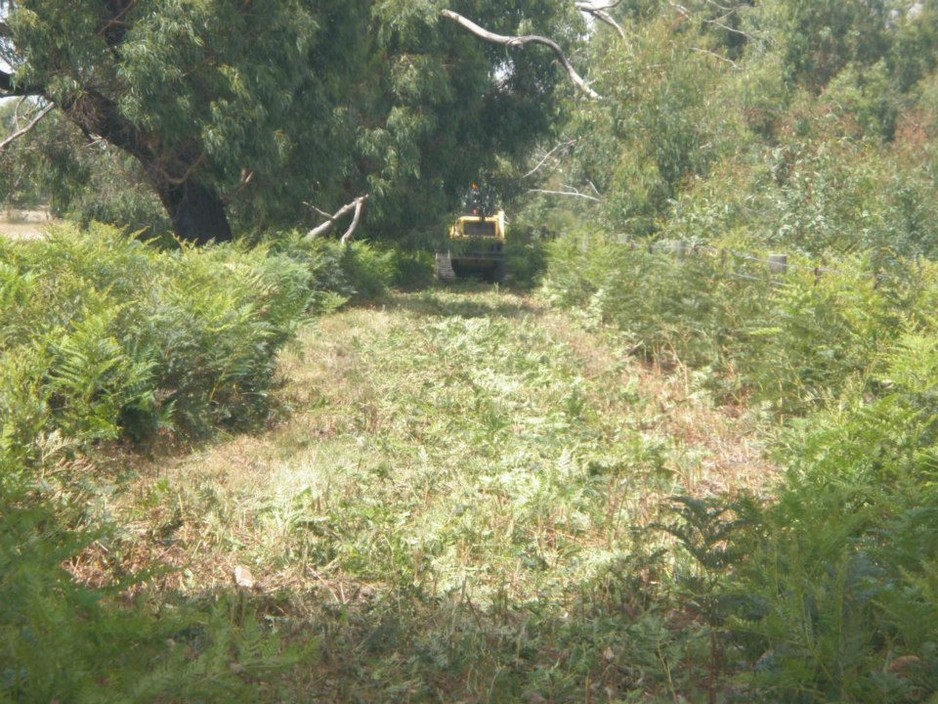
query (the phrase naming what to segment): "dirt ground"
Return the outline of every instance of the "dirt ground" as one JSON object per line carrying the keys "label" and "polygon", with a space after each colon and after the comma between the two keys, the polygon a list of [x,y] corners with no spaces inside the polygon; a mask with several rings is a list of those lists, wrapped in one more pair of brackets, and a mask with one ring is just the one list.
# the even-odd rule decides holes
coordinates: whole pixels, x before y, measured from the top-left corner
{"label": "dirt ground", "polygon": [[36,239],[43,236],[46,229],[54,220],[48,212],[43,210],[27,210],[8,209],[0,211],[0,235],[16,240]]}

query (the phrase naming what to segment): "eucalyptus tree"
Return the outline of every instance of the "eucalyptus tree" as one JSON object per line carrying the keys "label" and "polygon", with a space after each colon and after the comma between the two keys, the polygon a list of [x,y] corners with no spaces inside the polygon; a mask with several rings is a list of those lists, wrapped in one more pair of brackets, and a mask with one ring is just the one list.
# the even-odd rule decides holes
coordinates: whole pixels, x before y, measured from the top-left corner
{"label": "eucalyptus tree", "polygon": [[[0,0],[0,96],[31,96],[55,108],[87,141],[98,140],[131,156],[165,208],[178,236],[199,242],[232,238],[231,220],[253,227],[294,223],[317,208],[330,212],[352,199],[369,193],[373,227],[381,232],[400,232],[433,221],[481,167],[500,157],[516,159],[552,126],[557,110],[552,97],[562,76],[549,52],[515,51],[483,44],[450,22],[441,21],[440,4],[427,0]],[[573,4],[562,0],[453,1],[452,7],[491,29],[513,35],[538,30],[568,47],[582,36],[582,22]]]}

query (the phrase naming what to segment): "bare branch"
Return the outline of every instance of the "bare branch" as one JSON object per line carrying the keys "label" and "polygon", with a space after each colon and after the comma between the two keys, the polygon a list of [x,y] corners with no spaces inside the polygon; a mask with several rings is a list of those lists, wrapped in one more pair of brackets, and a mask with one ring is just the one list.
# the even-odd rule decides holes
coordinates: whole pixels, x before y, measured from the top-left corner
{"label": "bare branch", "polygon": [[585,199],[595,202],[602,202],[601,198],[582,193],[572,187],[566,186],[562,186],[563,190],[531,189],[528,190],[529,193],[539,193],[543,194],[573,197]]}
{"label": "bare branch", "polygon": [[621,0],[615,2],[603,5],[584,2],[579,2],[575,3],[577,9],[582,12],[586,13],[603,22],[613,27],[624,41],[627,38],[624,30],[612,17],[607,11],[613,8],[619,4]]}
{"label": "bare branch", "polygon": [[5,139],[0,144],[0,155],[11,144],[15,141],[33,130],[36,126],[56,105],[50,103],[45,107],[24,127],[18,130]]}
{"label": "bare branch", "polygon": [[712,51],[700,48],[692,48],[691,50],[695,52],[700,53],[711,56],[723,62],[730,64],[734,69],[738,71],[739,67],[737,63],[726,57]]}
{"label": "bare branch", "polygon": [[369,197],[369,193],[354,199],[354,200],[343,206],[333,214],[329,215],[319,209],[312,206],[314,210],[324,215],[327,219],[325,222],[310,230],[306,235],[306,239],[313,239],[330,231],[335,225],[338,220],[348,213],[354,210],[354,216],[351,224],[341,238],[342,244],[346,243],[352,236],[359,223],[362,211],[365,202]]}
{"label": "bare branch", "polygon": [[316,206],[308,202],[304,201],[303,204],[322,216],[329,220],[333,219],[333,215],[322,210]]}
{"label": "bare branch", "polygon": [[450,10],[445,9],[440,11],[442,16],[454,22],[476,36],[486,41],[508,47],[523,46],[530,43],[536,43],[544,45],[551,49],[555,54],[575,86],[591,98],[595,100],[602,100],[601,96],[592,89],[577,72],[566,57],[562,49],[554,40],[538,35],[530,35],[514,36],[500,35],[489,31],[460,15]]}
{"label": "bare branch", "polygon": [[578,10],[585,12],[604,11],[613,9],[619,5],[620,5],[622,0],[615,0],[614,2],[600,3],[577,2],[576,5]]}
{"label": "bare branch", "polygon": [[671,0],[669,3],[670,6],[678,11],[679,14],[688,19],[691,15],[690,11],[684,6]]}
{"label": "bare branch", "polygon": [[571,147],[577,143],[578,139],[572,139],[565,142],[562,142],[553,148],[539,161],[537,165],[521,177],[524,178],[528,178],[538,171],[548,160],[553,155],[558,151],[564,148]]}
{"label": "bare branch", "polygon": [[355,199],[355,208],[354,215],[349,227],[340,239],[341,245],[347,245],[349,241],[350,241],[360,222],[364,204],[368,196],[367,195]]}
{"label": "bare branch", "polygon": [[724,11],[728,13],[732,13],[738,9],[738,7],[731,7],[722,5],[718,3],[713,0],[707,0],[707,3],[716,7],[719,9]]}
{"label": "bare branch", "polygon": [[252,182],[255,176],[255,172],[245,167],[242,167],[241,173],[238,185],[226,193],[222,195],[223,202],[227,205],[234,201],[235,197],[237,196],[248,188]]}

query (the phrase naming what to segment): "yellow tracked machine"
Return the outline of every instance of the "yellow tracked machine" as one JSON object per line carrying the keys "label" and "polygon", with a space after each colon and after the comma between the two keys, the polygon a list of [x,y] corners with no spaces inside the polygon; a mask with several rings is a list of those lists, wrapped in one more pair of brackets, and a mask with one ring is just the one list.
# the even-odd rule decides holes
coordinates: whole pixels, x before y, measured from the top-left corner
{"label": "yellow tracked machine", "polygon": [[480,275],[491,281],[502,281],[505,275],[505,255],[506,233],[505,215],[503,210],[485,206],[478,187],[473,185],[468,213],[458,217],[449,230],[446,251],[436,255],[437,275],[441,280],[453,280],[464,275]]}

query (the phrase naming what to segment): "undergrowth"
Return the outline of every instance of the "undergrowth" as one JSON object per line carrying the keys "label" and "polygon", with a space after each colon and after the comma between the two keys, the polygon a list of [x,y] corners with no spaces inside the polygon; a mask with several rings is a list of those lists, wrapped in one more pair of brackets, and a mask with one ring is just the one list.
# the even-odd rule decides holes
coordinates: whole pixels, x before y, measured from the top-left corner
{"label": "undergrowth", "polygon": [[[0,486],[0,696],[10,700],[218,700],[634,702],[923,702],[938,693],[935,372],[938,367],[933,310],[938,278],[931,263],[847,258],[821,270],[797,260],[787,275],[771,275],[749,260],[711,255],[677,257],[637,247],[565,237],[552,245],[544,293],[567,316],[534,299],[468,286],[406,294],[386,293],[402,260],[364,245],[349,249],[293,234],[257,247],[161,250],[99,227],[89,235],[59,230],[48,241],[0,249],[0,403],[3,409]],[[188,456],[144,458],[111,445],[111,462],[97,465],[88,455],[116,438],[139,441],[167,431],[191,437],[264,425],[273,402],[288,412],[263,435],[235,434]],[[771,460],[786,471],[769,499],[761,441],[772,432]],[[313,316],[382,292],[382,302],[312,321]],[[232,577],[247,569],[255,586],[231,592]]]}
{"label": "undergrowth", "polygon": [[209,593],[153,603],[142,597],[128,607],[125,590],[141,590],[148,577],[137,566],[99,581],[102,587],[76,581],[81,563],[124,531],[107,511],[107,498],[116,480],[107,464],[93,460],[102,448],[117,452],[116,440],[140,446],[164,435],[193,440],[219,432],[262,428],[269,419],[279,353],[311,316],[333,310],[354,296],[377,295],[391,278],[386,260],[365,246],[292,241],[275,254],[270,246],[156,247],[108,227],[93,224],[87,231],[70,226],[53,226],[44,239],[19,243],[0,241],[0,608],[0,701],[278,701],[279,675],[297,659],[266,620],[256,615],[249,599],[223,584]]}
{"label": "undergrowth", "polygon": [[[150,526],[150,538],[125,536],[108,543],[109,554],[134,554],[142,541],[158,553],[164,540],[177,551],[169,556],[190,569],[165,576],[164,590],[195,594],[226,582],[234,565],[246,565],[285,612],[321,635],[319,659],[310,663],[308,678],[295,686],[308,698],[338,702],[429,701],[629,701],[646,694],[668,700],[668,688],[690,690],[706,673],[683,667],[685,640],[676,637],[658,586],[666,565],[652,554],[665,541],[653,534],[636,534],[634,527],[662,519],[660,502],[675,491],[709,493],[716,484],[756,483],[763,468],[742,463],[749,420],[728,418],[713,407],[709,395],[678,376],[664,380],[644,368],[623,363],[621,353],[533,300],[470,285],[387,297],[383,307],[353,309],[323,319],[301,335],[301,345],[284,359],[282,399],[293,412],[271,435],[235,438],[197,456],[145,468],[113,502],[119,523]],[[666,404],[712,427],[714,438],[702,438],[661,411]]]}
{"label": "undergrowth", "polygon": [[584,244],[573,237],[554,244],[546,291],[556,303],[577,309],[587,324],[609,326],[634,341],[633,350],[651,359],[705,369],[714,393],[759,402],[783,422],[772,455],[788,471],[770,502],[747,496],[709,498],[677,497],[673,517],[659,526],[679,542],[669,599],[673,609],[686,612],[710,639],[694,660],[711,673],[708,701],[823,702],[932,702],[938,690],[938,600],[933,522],[938,505],[935,489],[935,329],[933,300],[938,290],[938,273],[931,262],[841,257],[831,268],[800,261],[786,274],[770,275],[763,263],[706,253],[684,257],[613,243]]}

